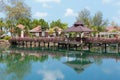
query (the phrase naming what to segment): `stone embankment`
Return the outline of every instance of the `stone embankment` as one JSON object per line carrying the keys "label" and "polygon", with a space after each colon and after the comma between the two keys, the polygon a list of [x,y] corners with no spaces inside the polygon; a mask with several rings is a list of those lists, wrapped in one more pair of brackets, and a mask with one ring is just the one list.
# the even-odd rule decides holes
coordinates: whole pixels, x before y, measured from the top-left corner
{"label": "stone embankment", "polygon": [[3,50],[9,47],[10,45],[9,41],[7,40],[0,40],[0,49],[4,49]]}

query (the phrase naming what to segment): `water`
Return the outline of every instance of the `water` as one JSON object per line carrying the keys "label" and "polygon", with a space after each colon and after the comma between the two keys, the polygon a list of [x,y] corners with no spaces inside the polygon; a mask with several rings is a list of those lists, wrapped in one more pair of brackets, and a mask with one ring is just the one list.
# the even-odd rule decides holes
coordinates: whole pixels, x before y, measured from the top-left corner
{"label": "water", "polygon": [[0,52],[0,80],[120,80],[120,55],[115,53],[103,53],[105,54],[99,53],[93,53],[86,51],[75,51],[55,50],[51,49],[49,50],[37,48],[17,48],[13,48],[11,49],[10,49],[3,51]]}

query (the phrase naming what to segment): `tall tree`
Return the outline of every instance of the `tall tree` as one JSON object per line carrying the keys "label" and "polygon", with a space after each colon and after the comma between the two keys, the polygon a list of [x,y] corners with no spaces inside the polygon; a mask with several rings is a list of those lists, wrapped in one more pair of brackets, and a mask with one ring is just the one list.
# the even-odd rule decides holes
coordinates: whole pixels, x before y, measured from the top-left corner
{"label": "tall tree", "polygon": [[[1,36],[4,32],[5,31],[3,19],[1,17],[0,20],[0,34]],[[3,31],[3,29],[4,29],[4,30]]]}
{"label": "tall tree", "polygon": [[50,24],[50,28],[56,27],[56,26],[62,29],[66,29],[68,25],[67,23],[62,23],[60,19],[59,19],[55,21],[52,21]]}
{"label": "tall tree", "polygon": [[103,16],[102,12],[98,12],[94,15],[93,20],[94,21],[92,21],[94,26],[106,26],[108,22],[107,20],[103,20]]}
{"label": "tall tree", "polygon": [[7,29],[10,33],[11,36],[13,37],[15,34],[15,27],[16,29],[15,25],[12,20],[7,20],[5,24],[5,25]]}
{"label": "tall tree", "polygon": [[98,32],[103,31],[105,30],[105,26],[109,25],[108,24],[108,20],[104,20],[103,17],[103,16],[102,12],[98,12],[94,14],[96,15],[92,16],[90,15],[90,11],[86,9],[82,10],[79,14],[77,18],[77,21],[81,21],[82,22],[90,28]]}
{"label": "tall tree", "polygon": [[100,12],[98,12],[93,16],[92,25],[92,29],[98,31],[99,32],[104,31],[106,26],[107,26],[108,22],[108,20],[103,20],[103,16],[102,12],[98,11]]}
{"label": "tall tree", "polygon": [[22,18],[30,18],[31,14],[30,12],[30,8],[23,2],[21,1],[17,1],[19,2],[14,2],[14,4],[12,6],[8,5],[5,7],[5,9],[7,16],[6,14],[7,18],[7,19],[14,20],[18,20]]}
{"label": "tall tree", "polygon": [[42,30],[46,30],[50,28],[49,27],[48,21],[47,23],[44,19],[40,19],[39,22],[42,28]]}
{"label": "tall tree", "polygon": [[33,20],[31,26],[32,24],[32,28],[33,28],[39,25],[41,26],[42,30],[46,30],[49,29],[49,25],[48,22],[43,19],[38,19],[40,20],[37,19],[35,19]]}
{"label": "tall tree", "polygon": [[80,21],[89,27],[91,26],[91,18],[90,11],[86,9],[84,9],[78,13],[78,17],[76,18],[78,22],[79,21]]}
{"label": "tall tree", "polygon": [[[29,23],[27,22],[31,17],[31,12],[30,7],[27,6],[24,2],[24,0],[0,0],[0,6],[1,4],[0,11],[1,11],[5,13],[6,15],[6,27],[10,29],[7,30],[9,30],[12,36],[13,36],[13,34],[17,33],[18,30],[14,30],[17,28],[15,27],[18,23],[19,22],[23,20],[25,25],[26,24],[28,25],[26,26],[30,25],[26,23]],[[27,28],[28,31],[28,27],[25,28],[26,29]]]}

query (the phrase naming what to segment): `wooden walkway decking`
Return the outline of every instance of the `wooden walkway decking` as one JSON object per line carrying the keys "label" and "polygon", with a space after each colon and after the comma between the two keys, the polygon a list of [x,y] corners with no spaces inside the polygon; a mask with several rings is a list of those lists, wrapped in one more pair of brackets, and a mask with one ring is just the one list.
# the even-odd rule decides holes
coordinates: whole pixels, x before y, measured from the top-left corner
{"label": "wooden walkway decking", "polygon": [[118,49],[118,51],[119,53],[120,39],[112,38],[114,39],[106,38],[86,38],[82,39],[75,41],[77,40],[71,40],[67,39],[67,41],[65,38],[57,37],[51,38],[45,37],[41,37],[43,38],[13,38],[9,40],[9,41],[11,45],[23,46],[30,47],[28,46],[33,47],[31,46],[36,47],[38,46],[39,48],[40,46],[43,47],[48,47],[48,48],[52,46],[53,47],[62,48],[66,49],[75,48],[77,51],[78,47],[80,47],[87,46],[89,50],[93,47],[92,46],[96,45],[97,46],[102,46],[105,50],[106,51],[108,45],[112,44],[116,44],[116,45]]}

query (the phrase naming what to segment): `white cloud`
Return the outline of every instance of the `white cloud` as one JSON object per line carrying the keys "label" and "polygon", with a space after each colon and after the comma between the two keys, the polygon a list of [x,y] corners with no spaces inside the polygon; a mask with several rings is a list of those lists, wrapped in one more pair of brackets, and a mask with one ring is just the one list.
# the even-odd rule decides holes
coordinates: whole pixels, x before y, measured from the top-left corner
{"label": "white cloud", "polygon": [[71,16],[77,16],[77,12],[76,14],[73,9],[69,8],[68,9],[67,8],[64,16],[66,17]]}
{"label": "white cloud", "polygon": [[48,15],[48,13],[44,12],[36,12],[34,15],[34,17],[41,18],[47,17]]}
{"label": "white cloud", "polygon": [[47,4],[51,3],[60,3],[62,1],[60,0],[35,0],[36,2],[40,2],[42,5],[42,7],[46,8],[50,8],[53,7]]}
{"label": "white cloud", "polygon": [[52,6],[47,5],[49,4],[44,3],[41,5],[45,8],[52,8]]}
{"label": "white cloud", "polygon": [[35,1],[43,3],[47,3],[51,2],[60,3],[62,1],[60,0],[35,0]]}
{"label": "white cloud", "polygon": [[112,72],[112,70],[110,69],[105,69],[107,68],[101,70],[106,74],[111,74]]}
{"label": "white cloud", "polygon": [[114,0],[102,0],[103,4],[110,3]]}
{"label": "white cloud", "polygon": [[120,0],[102,0],[103,5],[104,4],[108,4],[116,6],[120,6]]}
{"label": "white cloud", "polygon": [[47,70],[42,70],[38,71],[38,74],[42,74],[44,79],[42,80],[59,80],[57,79],[62,80],[64,79],[64,76],[62,72],[58,70],[53,71]]}

